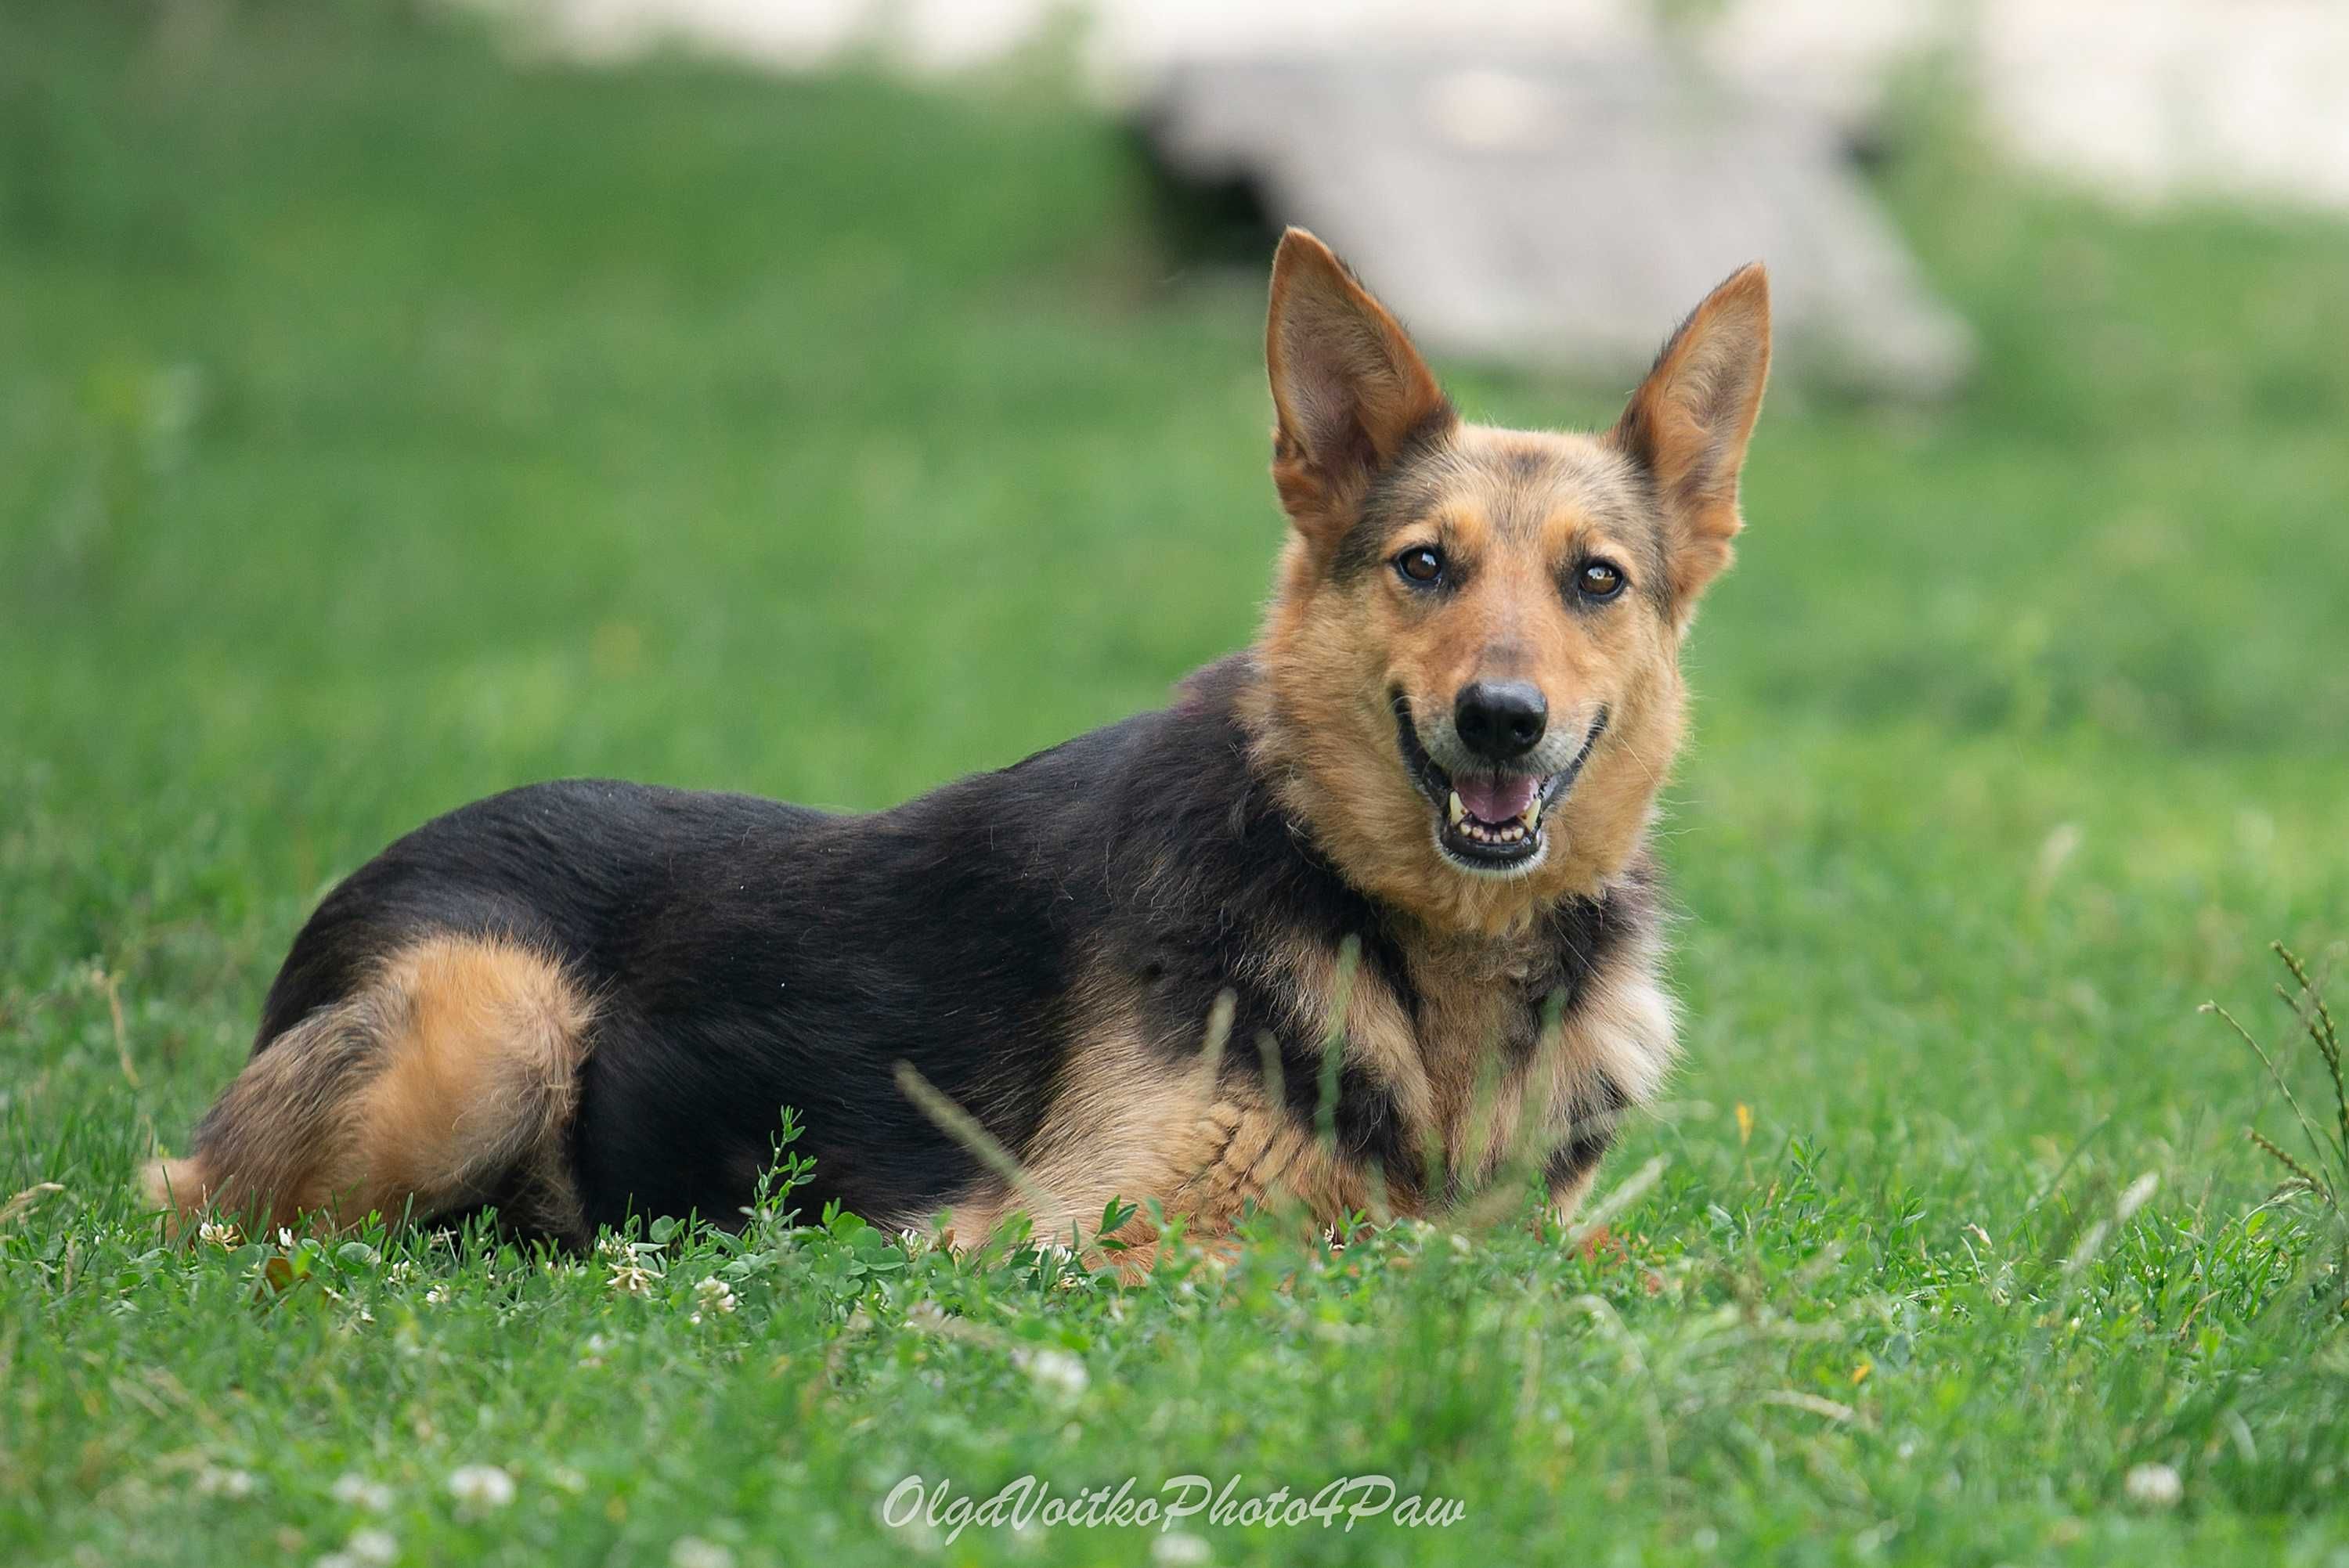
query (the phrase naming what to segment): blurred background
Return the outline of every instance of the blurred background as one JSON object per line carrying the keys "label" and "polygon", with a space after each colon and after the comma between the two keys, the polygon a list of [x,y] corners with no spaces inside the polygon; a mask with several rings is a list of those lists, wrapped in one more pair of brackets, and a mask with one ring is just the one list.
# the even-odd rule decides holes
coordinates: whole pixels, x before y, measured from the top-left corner
{"label": "blurred background", "polygon": [[266,974],[322,886],[423,817],[530,778],[604,773],[870,808],[1156,703],[1182,672],[1249,638],[1283,527],[1268,488],[1260,332],[1266,261],[1282,222],[1319,229],[1421,332],[1471,417],[1516,425],[1605,425],[1656,343],[1713,281],[1757,254],[1773,265],[1786,347],[1749,469],[1747,544],[1693,636],[1698,739],[1671,794],[1666,848],[1690,921],[1676,980],[1692,1003],[1691,1114],[1740,1099],[1910,1167],[1971,1169],[1985,1139],[2044,1140],[2130,1109],[2145,1137],[2209,1139],[2197,1098],[2244,1086],[2191,1004],[2253,981],[2271,935],[2321,952],[2349,925],[2349,12],[2322,4],[1359,4],[553,0],[444,5],[13,0],[0,21],[0,991],[35,1061],[114,1106],[116,1037],[103,1011],[42,1004],[95,963],[123,982],[146,1114],[174,1129],[239,1055]]}

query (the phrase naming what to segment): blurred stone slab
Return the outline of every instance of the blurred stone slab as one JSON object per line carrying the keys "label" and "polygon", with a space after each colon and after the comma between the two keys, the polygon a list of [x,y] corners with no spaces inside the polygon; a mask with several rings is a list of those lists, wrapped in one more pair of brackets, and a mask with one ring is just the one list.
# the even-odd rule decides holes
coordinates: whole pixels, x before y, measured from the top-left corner
{"label": "blurred stone slab", "polygon": [[1848,161],[1837,129],[1823,115],[1785,102],[1762,102],[1651,55],[1604,59],[1374,57],[1220,61],[1177,66],[1163,74],[1143,112],[1155,152],[1179,178],[1251,186],[1275,222],[1309,227],[1347,257],[1430,349],[1441,355],[1622,378],[1644,369],[1668,328],[1734,267],[1758,257],[1771,266],[1778,350],[1788,369],[1868,392],[1931,397],[1952,388],[1971,365],[1971,334],[1930,293]]}
{"label": "blurred stone slab", "polygon": [[677,45],[792,70],[821,67],[852,53],[925,70],[953,71],[1000,57],[1051,27],[1076,25],[1087,75],[1110,101],[1124,101],[1171,66],[1207,60],[1451,49],[1468,40],[1509,60],[1549,55],[1692,47],[1719,77],[1764,98],[1795,101],[1856,128],[1876,117],[1888,78],[1900,67],[1928,59],[1963,67],[1990,131],[2019,159],[2137,201],[2233,198],[2349,210],[2349,6],[2337,0],[1705,0],[1702,5],[1637,0],[450,0],[498,14],[564,53],[610,59]]}

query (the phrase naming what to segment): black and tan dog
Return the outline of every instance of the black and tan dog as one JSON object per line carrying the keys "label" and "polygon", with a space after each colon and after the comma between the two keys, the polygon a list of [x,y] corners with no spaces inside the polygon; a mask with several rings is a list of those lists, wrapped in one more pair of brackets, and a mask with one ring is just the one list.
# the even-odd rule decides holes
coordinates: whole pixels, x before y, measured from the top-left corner
{"label": "black and tan dog", "polygon": [[[1317,239],[1292,230],[1275,258],[1268,337],[1278,495],[1294,528],[1257,645],[1192,676],[1174,704],[873,815],[841,816],[749,798],[582,780],[531,786],[462,808],[402,839],[334,890],[302,931],[267,996],[253,1059],[196,1129],[191,1155],[150,1167],[152,1194],[181,1216],[205,1205],[348,1223],[371,1211],[419,1218],[491,1204],[521,1228],[580,1243],[632,1212],[737,1217],[770,1158],[783,1106],[801,1112],[817,1203],[832,1198],[880,1223],[949,1222],[968,1241],[1023,1207],[1050,1233],[1097,1222],[1109,1200],[1151,1201],[1213,1233],[1252,1202],[1285,1197],[1316,1214],[1433,1212],[1526,1161],[1564,1206],[1580,1197],[1622,1111],[1654,1094],[1675,1051],[1647,832],[1683,727],[1678,655],[1700,593],[1731,558],[1741,465],[1769,360],[1767,280],[1757,265],[1730,277],[1674,334],[1615,428],[1598,437],[1516,432],[1463,423],[1401,328]],[[916,1073],[1026,1169],[1015,1184],[937,1105],[908,1099]]]}

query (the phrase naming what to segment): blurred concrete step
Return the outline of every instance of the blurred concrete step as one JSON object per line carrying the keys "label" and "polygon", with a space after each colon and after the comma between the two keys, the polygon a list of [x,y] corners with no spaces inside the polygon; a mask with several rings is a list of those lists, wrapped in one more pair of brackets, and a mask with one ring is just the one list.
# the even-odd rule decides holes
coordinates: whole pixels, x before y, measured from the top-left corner
{"label": "blurred concrete step", "polygon": [[1675,36],[1723,78],[1770,98],[1789,98],[1857,126],[1874,117],[1889,75],[1901,63],[1933,57],[1966,69],[1990,131],[2018,158],[2135,200],[2236,198],[2349,211],[2349,7],[2338,0],[1709,0],[1700,5],[1638,0],[460,0],[537,26],[566,52],[611,58],[677,43],[788,69],[816,67],[855,50],[881,55],[919,69],[953,70],[1000,57],[1051,26],[1078,24],[1088,76],[1115,99],[1182,61],[1448,47],[1471,39],[1506,57],[1666,46]]}
{"label": "blurred concrete step", "polygon": [[1779,350],[1789,370],[1869,392],[1931,397],[1953,387],[1972,362],[1971,333],[1930,291],[1846,157],[1839,133],[1823,114],[1788,103],[1760,101],[1654,55],[1599,58],[1377,57],[1216,61],[1168,68],[1143,110],[1155,151],[1179,178],[1252,186],[1275,223],[1303,223],[1340,250],[1434,353],[1621,379],[1644,368],[1666,330],[1735,266],[1760,257],[1771,266]]}

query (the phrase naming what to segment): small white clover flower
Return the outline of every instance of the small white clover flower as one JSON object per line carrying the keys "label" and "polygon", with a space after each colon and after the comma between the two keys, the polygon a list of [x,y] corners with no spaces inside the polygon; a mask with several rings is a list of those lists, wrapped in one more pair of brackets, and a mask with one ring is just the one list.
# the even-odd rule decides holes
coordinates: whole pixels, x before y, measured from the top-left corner
{"label": "small white clover flower", "polygon": [[258,1480],[252,1473],[242,1469],[207,1466],[195,1476],[195,1488],[200,1495],[242,1499],[249,1496],[257,1489]]}
{"label": "small white clover flower", "polygon": [[715,1275],[709,1275],[698,1282],[695,1288],[696,1300],[703,1309],[730,1315],[738,1309],[739,1302],[728,1283]]}
{"label": "small white clover flower", "polygon": [[289,1227],[280,1226],[277,1232],[277,1244],[281,1250],[290,1252],[295,1244],[295,1239]]}
{"label": "small white clover flower", "polygon": [[679,1537],[672,1546],[668,1560],[673,1568],[734,1568],[735,1559],[731,1551],[724,1545],[693,1535]]}
{"label": "small white clover flower", "polygon": [[392,1563],[398,1557],[398,1548],[397,1539],[388,1532],[379,1528],[368,1527],[355,1531],[347,1543],[347,1552],[351,1558],[360,1563],[379,1565]]}
{"label": "small white clover flower", "polygon": [[2124,1492],[2130,1501],[2147,1508],[2166,1509],[2176,1506],[2183,1497],[2183,1483],[2178,1472],[2168,1465],[2156,1462],[2140,1464],[2132,1468],[2125,1477]]}
{"label": "small white clover flower", "polygon": [[472,1465],[460,1468],[449,1476],[447,1484],[450,1494],[464,1508],[480,1512],[506,1507],[513,1501],[516,1491],[514,1480],[504,1469],[489,1465]]}
{"label": "small white clover flower", "polygon": [[609,1284],[612,1288],[629,1295],[646,1295],[649,1293],[653,1277],[651,1272],[638,1263],[629,1261],[612,1264]]}
{"label": "small white clover flower", "polygon": [[1039,1389],[1049,1397],[1064,1401],[1072,1401],[1082,1396],[1089,1385],[1089,1372],[1081,1358],[1067,1351],[1046,1347],[1019,1353],[1015,1358],[1023,1366]]}
{"label": "small white clover flower", "polygon": [[388,1284],[395,1286],[404,1285],[413,1277],[414,1265],[411,1260],[401,1259],[391,1263],[385,1271],[385,1280]]}
{"label": "small white clover flower", "polygon": [[371,1481],[354,1472],[346,1472],[336,1480],[330,1489],[330,1494],[338,1503],[376,1512],[387,1511],[393,1501],[391,1489],[382,1482]]}
{"label": "small white clover flower", "polygon": [[1454,1253],[1465,1256],[1471,1253],[1473,1244],[1469,1237],[1461,1233],[1453,1233],[1448,1239]]}
{"label": "small white clover flower", "polygon": [[200,1223],[198,1235],[202,1243],[231,1251],[243,1243],[242,1233],[236,1225],[230,1222],[207,1220]]}
{"label": "small white clover flower", "polygon": [[1210,1561],[1210,1544],[1202,1537],[1180,1531],[1170,1531],[1161,1534],[1152,1544],[1152,1560],[1163,1568],[1195,1568]]}
{"label": "small white clover flower", "polygon": [[446,1302],[449,1298],[449,1290],[445,1284],[436,1284],[428,1288],[423,1300],[429,1305],[437,1305]]}
{"label": "small white clover flower", "polygon": [[945,1543],[937,1530],[917,1512],[910,1521],[902,1525],[893,1526],[898,1541],[915,1552],[926,1554],[936,1554]]}

